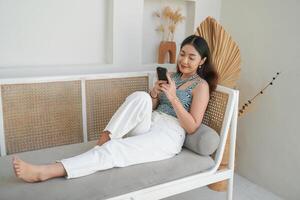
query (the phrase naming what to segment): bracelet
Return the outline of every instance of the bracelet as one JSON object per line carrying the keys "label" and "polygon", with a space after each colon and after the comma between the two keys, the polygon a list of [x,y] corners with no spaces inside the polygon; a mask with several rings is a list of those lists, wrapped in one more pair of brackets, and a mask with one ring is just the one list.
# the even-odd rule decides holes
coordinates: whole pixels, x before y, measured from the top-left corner
{"label": "bracelet", "polygon": [[158,98],[158,94],[156,97],[153,97],[151,94],[151,90],[149,93],[149,94],[152,99],[157,99]]}

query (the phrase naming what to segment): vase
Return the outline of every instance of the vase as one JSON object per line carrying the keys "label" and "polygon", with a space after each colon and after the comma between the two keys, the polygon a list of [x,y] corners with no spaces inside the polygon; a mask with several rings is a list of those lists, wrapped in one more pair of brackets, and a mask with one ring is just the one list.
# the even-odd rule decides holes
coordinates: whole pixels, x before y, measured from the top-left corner
{"label": "vase", "polygon": [[173,63],[172,64],[176,62],[176,43],[173,41],[162,41],[161,43],[160,41],[158,56],[158,63],[161,64],[165,63],[165,59],[168,54],[169,54],[169,63]]}

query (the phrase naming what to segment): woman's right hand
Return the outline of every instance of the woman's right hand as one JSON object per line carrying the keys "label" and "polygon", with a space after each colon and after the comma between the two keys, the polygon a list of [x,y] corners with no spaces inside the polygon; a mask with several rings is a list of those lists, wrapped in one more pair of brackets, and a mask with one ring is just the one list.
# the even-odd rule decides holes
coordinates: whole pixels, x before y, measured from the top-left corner
{"label": "woman's right hand", "polygon": [[161,88],[161,84],[164,84],[168,82],[164,80],[157,80],[155,83],[155,84],[151,92],[151,94],[155,97],[157,97],[160,93],[162,91]]}

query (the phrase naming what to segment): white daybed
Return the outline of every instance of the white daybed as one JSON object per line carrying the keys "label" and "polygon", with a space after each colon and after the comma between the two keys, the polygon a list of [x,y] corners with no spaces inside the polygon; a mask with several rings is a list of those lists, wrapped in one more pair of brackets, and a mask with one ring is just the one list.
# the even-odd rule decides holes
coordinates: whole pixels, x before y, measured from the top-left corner
{"label": "white daybed", "polygon": [[[83,199],[136,200],[140,199],[147,200],[161,199],[167,197],[223,180],[229,180],[227,200],[232,200],[236,133],[238,106],[238,91],[220,86],[211,98],[204,122],[219,132],[221,140],[218,149],[213,157],[199,155],[183,147],[182,152],[174,157],[166,160],[136,165],[124,168],[116,168],[99,172],[92,175],[76,179],[67,180],[63,178],[52,179],[46,182],[34,184],[25,183],[15,178],[11,164],[12,155],[16,154],[24,160],[37,164],[47,163],[81,153],[95,145],[96,132],[102,127],[98,124],[99,119],[95,109],[98,113],[107,112],[111,115],[116,106],[112,110],[106,111],[94,105],[101,101],[101,97],[93,96],[97,92],[103,92],[102,88],[107,88],[108,92],[117,97],[108,101],[116,100],[122,91],[110,91],[109,87],[114,84],[126,85],[130,81],[129,90],[137,90],[132,85],[141,87],[140,81],[146,81],[146,86],[151,88],[155,80],[155,70],[133,72],[82,74],[62,76],[10,78],[1,78],[0,83],[1,88],[0,109],[0,145],[1,149],[0,166],[0,200],[15,199],[29,200],[36,199]],[[62,113],[72,120],[64,122],[66,131],[76,129],[82,130],[78,142],[72,136],[67,145],[45,148],[50,146],[44,140],[40,143],[45,146],[38,146],[34,142],[44,139],[48,142],[57,136],[42,138],[38,135],[24,135],[24,124],[17,120],[19,116],[12,108],[20,108],[12,103],[22,103],[21,108],[26,107],[31,110],[37,110],[49,105],[55,105],[48,102],[53,97],[54,102],[61,106],[60,109],[70,111],[70,107],[62,107],[75,103],[81,105],[81,110],[74,113]],[[67,82],[73,82],[81,100],[72,102],[68,97],[63,97],[71,102],[61,103],[57,102],[58,94],[63,91],[69,91],[75,99],[71,85],[64,86],[62,90],[56,85],[50,84],[61,84]],[[230,155],[229,164],[227,169],[218,170],[224,151],[227,136],[230,140]],[[48,125],[42,122],[36,122],[27,118],[38,120],[45,115],[37,114],[40,118],[34,118],[32,112],[25,119],[26,123],[33,124],[40,129],[36,131],[31,127],[33,133],[45,129],[39,127]],[[75,128],[69,124],[79,112],[81,125]],[[30,107],[26,100],[36,105],[35,101],[46,101],[38,107]],[[61,126],[62,119],[47,118],[42,120],[48,120]],[[31,142],[22,145],[21,141],[32,136]],[[46,127],[50,135],[54,127]],[[42,98],[48,95],[55,90],[51,98]],[[21,152],[27,149],[34,148],[39,150]],[[20,101],[13,101],[15,97]],[[27,91],[30,95],[24,96]],[[113,102],[108,102],[107,107]],[[221,123],[216,120],[222,119]],[[49,86],[52,90],[48,91]]]}

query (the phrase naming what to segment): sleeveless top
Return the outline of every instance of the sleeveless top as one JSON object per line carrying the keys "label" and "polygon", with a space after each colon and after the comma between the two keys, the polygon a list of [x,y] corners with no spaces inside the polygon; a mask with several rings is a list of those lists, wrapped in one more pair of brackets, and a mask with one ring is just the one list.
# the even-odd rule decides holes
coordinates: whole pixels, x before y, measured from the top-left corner
{"label": "sleeveless top", "polygon": [[[192,91],[197,85],[199,83],[203,80],[201,78],[201,81],[198,81],[193,83],[186,88],[184,89],[176,89],[176,95],[185,109],[185,111],[186,109],[189,113],[192,100]],[[159,104],[156,110],[173,116],[177,118],[177,116],[172,105],[165,94],[163,93],[165,92],[161,92],[159,95]],[[180,79],[181,73],[175,72],[172,77],[173,80],[177,80]]]}

